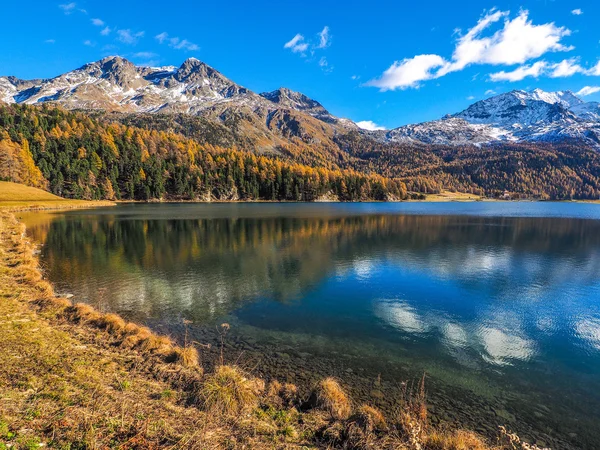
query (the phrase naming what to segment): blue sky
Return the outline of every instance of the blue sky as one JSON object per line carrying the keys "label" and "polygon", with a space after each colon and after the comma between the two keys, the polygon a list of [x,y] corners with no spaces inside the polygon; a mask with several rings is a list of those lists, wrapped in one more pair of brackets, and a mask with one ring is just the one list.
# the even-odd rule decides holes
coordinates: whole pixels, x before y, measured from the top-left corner
{"label": "blue sky", "polygon": [[334,114],[357,121],[371,121],[386,128],[438,118],[445,114],[460,111],[477,100],[514,89],[531,89],[584,91],[586,100],[600,100],[600,38],[600,2],[589,0],[468,1],[458,2],[345,1],[342,7],[339,2],[313,1],[252,2],[231,0],[227,2],[181,0],[177,2],[64,0],[52,1],[35,0],[26,3],[10,2],[3,6],[3,15],[16,20],[4,20],[0,32],[0,75],[14,75],[21,78],[52,77],[108,55],[118,54],[138,64],[178,65],[191,55],[214,67],[236,82],[259,93],[285,86],[315,98]]}

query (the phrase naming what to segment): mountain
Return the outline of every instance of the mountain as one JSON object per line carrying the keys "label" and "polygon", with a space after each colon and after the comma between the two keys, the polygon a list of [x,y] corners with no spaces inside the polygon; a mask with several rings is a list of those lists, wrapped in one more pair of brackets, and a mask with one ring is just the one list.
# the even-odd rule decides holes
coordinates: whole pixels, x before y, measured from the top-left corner
{"label": "mountain", "polygon": [[408,125],[384,132],[372,132],[373,136],[381,141],[396,142],[418,142],[430,144],[457,145],[502,142],[555,142],[573,139],[580,140],[592,145],[600,146],[600,109],[598,103],[592,102],[586,103],[569,91],[549,92],[536,89],[530,92],[516,90],[476,102],[463,111],[438,120],[412,125]]}
{"label": "mountain", "polygon": [[[555,198],[600,198],[600,108],[597,102],[585,102],[571,92],[515,91],[490,97],[442,119],[378,131],[363,130],[351,121],[334,116],[318,101],[284,87],[260,95],[236,83],[213,68],[192,57],[178,67],[139,67],[120,57],[108,57],[51,79],[20,80],[12,76],[0,78],[0,108],[0,168],[18,166],[20,177],[76,198],[110,198],[111,189],[123,198],[196,198],[208,195],[217,198],[315,199],[332,191],[341,199],[402,197],[450,190],[497,197]],[[62,108],[36,108],[41,104],[58,105]],[[293,172],[294,183],[282,179]],[[88,188],[88,180],[96,179],[95,188]],[[229,168],[225,158],[235,158]],[[10,170],[6,177],[16,178]]]}
{"label": "mountain", "polygon": [[104,109],[110,111],[133,112],[183,112],[194,114],[218,104],[234,100],[240,103],[260,103],[261,98],[250,91],[232,82],[217,71],[198,60],[193,58],[187,60],[179,67],[163,67],[157,68],[139,67],[120,57],[108,57],[99,61],[87,64],[80,68],[51,79],[26,81],[10,77],[0,78],[1,97],[7,102],[31,104],[50,102],[59,104],[70,109]]}
{"label": "mountain", "polygon": [[154,68],[137,66],[122,57],[111,56],[51,79],[22,80],[12,77],[0,77],[0,99],[7,103],[35,105],[43,103],[55,104],[71,110],[98,110],[114,115],[120,115],[120,120],[137,121],[141,114],[151,126],[156,118],[164,122],[164,116],[179,117],[179,121],[191,122],[182,116],[201,118],[201,129],[208,130],[207,135],[218,136],[211,144],[232,146],[261,153],[274,153],[307,164],[333,167],[332,162],[346,158],[334,142],[335,135],[359,128],[352,121],[335,118],[317,102],[300,93],[283,88],[271,93],[260,95],[232,81],[215,69],[194,58],[189,58],[179,67],[170,66]]}
{"label": "mountain", "polygon": [[209,128],[217,130],[227,143],[239,145],[246,149],[304,156],[303,162],[320,164],[346,158],[335,143],[336,136],[356,131],[369,140],[394,143],[410,142],[441,145],[488,144],[498,142],[556,142],[575,139],[600,148],[600,106],[594,102],[585,102],[569,91],[548,92],[538,89],[529,92],[516,90],[476,102],[463,111],[434,121],[408,125],[385,131],[361,131],[352,121],[335,117],[318,102],[301,93],[282,87],[274,91],[258,94],[232,81],[215,69],[194,58],[189,58],[179,67],[139,67],[121,57],[111,56],[51,79],[21,80],[14,77],[0,77],[0,102],[25,104],[54,103],[69,109],[100,110],[118,114],[184,115],[200,117],[209,121]]}

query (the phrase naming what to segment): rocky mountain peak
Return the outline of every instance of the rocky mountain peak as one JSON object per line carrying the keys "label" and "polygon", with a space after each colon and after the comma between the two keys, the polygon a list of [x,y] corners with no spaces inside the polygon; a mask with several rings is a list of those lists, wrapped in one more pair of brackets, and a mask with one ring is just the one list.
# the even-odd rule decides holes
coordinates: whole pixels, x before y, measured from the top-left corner
{"label": "rocky mountain peak", "polygon": [[336,121],[336,118],[331,115],[319,102],[303,94],[281,86],[279,89],[269,92],[259,94],[264,98],[283,107],[307,113],[315,117],[328,122]]}

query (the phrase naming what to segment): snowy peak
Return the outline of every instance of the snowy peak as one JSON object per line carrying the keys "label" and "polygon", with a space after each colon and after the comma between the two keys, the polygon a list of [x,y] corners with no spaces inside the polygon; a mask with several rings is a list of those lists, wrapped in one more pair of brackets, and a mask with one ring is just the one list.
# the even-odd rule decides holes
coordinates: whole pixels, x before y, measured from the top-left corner
{"label": "snowy peak", "polygon": [[485,124],[499,126],[507,128],[521,128],[537,124],[546,124],[558,122],[573,123],[576,118],[574,114],[568,110],[568,100],[575,102],[576,96],[562,93],[549,93],[539,90],[529,92],[517,90],[479,101],[470,106],[465,110],[452,116],[463,119],[470,123],[477,124]]}
{"label": "snowy peak", "polygon": [[532,91],[528,94],[532,99],[542,101],[551,104],[559,104],[566,108],[570,108],[584,103],[585,102],[573,94],[571,91],[567,91],[547,92],[542,90],[538,88]]}
{"label": "snowy peak", "polygon": [[555,141],[569,139],[578,139],[594,145],[600,144],[600,108],[597,102],[585,102],[570,91],[547,92],[540,89],[531,91],[515,90],[476,102],[460,113],[449,115],[440,120],[401,127],[379,135],[390,141],[414,141],[433,144],[478,144],[503,141]]}

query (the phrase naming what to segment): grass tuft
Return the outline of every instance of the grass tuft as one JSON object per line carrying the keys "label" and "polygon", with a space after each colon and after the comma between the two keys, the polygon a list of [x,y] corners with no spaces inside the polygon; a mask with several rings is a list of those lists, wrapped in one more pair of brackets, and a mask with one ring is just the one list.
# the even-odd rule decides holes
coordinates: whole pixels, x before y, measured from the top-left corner
{"label": "grass tuft", "polygon": [[196,348],[192,346],[188,346],[186,347],[175,347],[173,350],[173,362],[177,363],[185,367],[190,368],[195,367],[199,367],[200,363],[198,362],[200,361],[199,354]]}
{"label": "grass tuft", "polygon": [[310,402],[316,406],[330,413],[333,419],[346,419],[350,415],[351,409],[350,400],[336,379],[329,377],[318,383],[312,393]]}
{"label": "grass tuft", "polygon": [[450,432],[431,431],[424,440],[425,447],[429,450],[485,450],[489,449],[486,443],[478,436],[474,433],[462,430]]}
{"label": "grass tuft", "polygon": [[202,406],[209,412],[227,415],[233,415],[252,408],[257,405],[259,393],[264,389],[264,383],[259,380],[248,378],[240,368],[224,365],[216,367],[216,372],[207,377],[200,389],[199,395]]}
{"label": "grass tuft", "polygon": [[98,325],[104,328],[108,331],[113,334],[122,334],[126,326],[126,321],[119,316],[115,314],[109,313],[111,314],[105,314],[102,318],[98,320]]}
{"label": "grass tuft", "polygon": [[378,409],[368,405],[363,405],[358,408],[350,418],[350,422],[355,424],[365,432],[370,433],[374,431],[383,431],[387,429],[387,424],[384,416]]}

